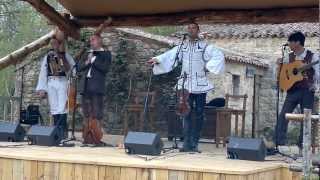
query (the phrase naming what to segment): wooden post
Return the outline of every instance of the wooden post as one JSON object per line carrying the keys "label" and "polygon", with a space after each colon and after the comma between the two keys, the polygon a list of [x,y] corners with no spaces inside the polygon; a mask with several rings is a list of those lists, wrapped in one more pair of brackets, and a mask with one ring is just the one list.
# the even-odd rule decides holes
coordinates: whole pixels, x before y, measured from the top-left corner
{"label": "wooden post", "polygon": [[312,110],[310,109],[304,109],[304,113],[303,130],[303,165],[303,175],[305,179],[309,179],[311,175],[311,153],[311,116]]}

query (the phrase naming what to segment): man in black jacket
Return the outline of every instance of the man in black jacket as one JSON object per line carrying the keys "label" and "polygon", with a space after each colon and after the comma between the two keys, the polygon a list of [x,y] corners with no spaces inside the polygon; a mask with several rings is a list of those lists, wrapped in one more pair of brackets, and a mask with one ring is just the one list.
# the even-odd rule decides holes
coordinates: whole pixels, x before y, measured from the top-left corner
{"label": "man in black jacket", "polygon": [[[103,97],[106,91],[105,83],[106,73],[107,73],[111,63],[111,55],[110,51],[104,50],[102,46],[102,39],[100,35],[94,34],[96,35],[91,36],[90,39],[91,50],[89,52],[86,60],[84,64],[80,66],[80,72],[82,72],[82,76],[80,84],[81,91],[82,97],[82,106],[83,112],[87,122],[94,119],[94,122],[97,122],[97,128],[101,130],[100,124],[103,117],[103,107],[104,109],[103,101]],[[99,144],[102,137],[102,131],[101,134],[101,138],[96,139],[92,140],[84,131],[83,135],[84,139],[84,143],[89,144]]]}

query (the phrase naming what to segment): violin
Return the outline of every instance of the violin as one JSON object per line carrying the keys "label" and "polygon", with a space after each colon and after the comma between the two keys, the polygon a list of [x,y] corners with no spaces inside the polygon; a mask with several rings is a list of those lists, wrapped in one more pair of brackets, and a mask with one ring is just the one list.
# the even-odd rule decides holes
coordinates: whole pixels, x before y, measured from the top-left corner
{"label": "violin", "polygon": [[190,93],[185,88],[185,83],[187,76],[186,72],[184,72],[182,85],[182,89],[178,90],[177,93],[177,99],[176,114],[179,116],[185,117],[186,116],[189,114],[191,109],[188,101]]}

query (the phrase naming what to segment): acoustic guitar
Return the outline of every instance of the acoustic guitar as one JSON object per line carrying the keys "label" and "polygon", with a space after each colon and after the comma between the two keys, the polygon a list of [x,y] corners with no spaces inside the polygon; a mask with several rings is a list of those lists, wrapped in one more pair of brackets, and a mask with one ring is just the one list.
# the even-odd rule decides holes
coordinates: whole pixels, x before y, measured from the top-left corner
{"label": "acoustic guitar", "polygon": [[311,62],[313,63],[306,64],[299,60],[297,60],[287,64],[283,64],[279,73],[279,86],[282,91],[288,91],[295,83],[303,80],[304,79],[303,72],[311,68],[315,65],[319,63],[319,61]]}

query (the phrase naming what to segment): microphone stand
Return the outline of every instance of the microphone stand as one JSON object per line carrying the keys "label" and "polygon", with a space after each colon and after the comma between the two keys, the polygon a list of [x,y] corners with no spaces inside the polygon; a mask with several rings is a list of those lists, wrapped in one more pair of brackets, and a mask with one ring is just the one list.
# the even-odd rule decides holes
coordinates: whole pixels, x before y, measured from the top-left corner
{"label": "microphone stand", "polygon": [[[172,65],[172,70],[179,59],[179,55],[181,51],[183,45],[186,38],[187,34],[184,34],[178,49],[175,56],[175,60],[173,64]],[[174,128],[173,136],[174,144],[173,143],[172,147],[168,148],[164,148],[165,153],[166,152],[174,149],[178,149],[177,136],[176,128]],[[178,102],[178,85],[177,83],[175,90],[175,101],[177,105]],[[175,119],[176,123],[178,120],[183,120],[183,117],[181,116],[177,117],[176,115],[176,121]],[[180,77],[177,78],[177,80],[178,80],[182,79],[181,74],[180,72]]]}
{"label": "microphone stand", "polygon": [[279,113],[280,95],[280,84],[279,86],[280,80],[280,71],[281,73],[284,57],[284,56],[287,44],[286,44],[282,46],[282,61],[279,65],[279,68],[277,80],[277,92],[276,109],[276,121],[275,138],[275,142],[276,146],[272,153],[274,154],[278,154],[282,156],[287,157],[291,159],[296,160],[297,158],[281,152],[279,151],[278,138],[278,127],[277,125],[279,121]]}
{"label": "microphone stand", "polygon": [[151,83],[153,74],[152,70],[151,68],[148,82],[147,89],[147,93],[145,97],[144,105],[144,109],[143,113],[144,117],[143,122],[144,126],[143,124],[143,131],[146,131],[146,124],[148,120],[147,121],[148,115],[149,114],[147,114],[149,110],[148,107],[149,99],[149,95]]}

